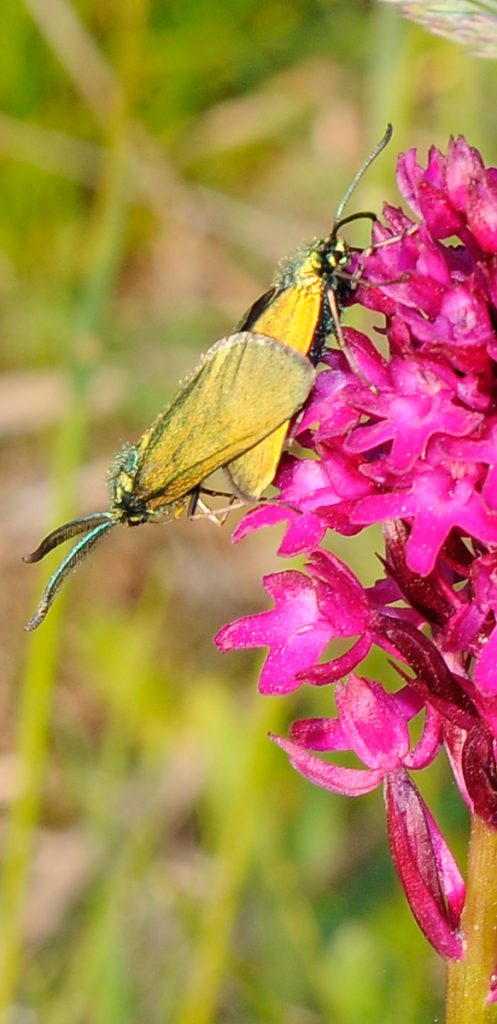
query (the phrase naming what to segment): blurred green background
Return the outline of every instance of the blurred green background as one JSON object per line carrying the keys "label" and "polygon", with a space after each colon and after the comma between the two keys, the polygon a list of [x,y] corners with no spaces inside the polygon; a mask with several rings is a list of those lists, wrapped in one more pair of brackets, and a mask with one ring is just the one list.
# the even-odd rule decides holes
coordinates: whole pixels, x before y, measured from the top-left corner
{"label": "blurred green background", "polygon": [[[170,1024],[318,1024],[419,1024],[438,1018],[444,969],[417,932],[390,866],[380,793],[354,803],[326,794],[301,780],[265,736],[269,728],[284,732],[295,716],[332,713],[332,694],[309,689],[284,700],[257,697],[258,654],[219,655],[211,636],[226,620],[266,607],[260,576],[276,568],[277,531],[262,532],[233,548],[229,529],[183,519],[163,529],[118,530],[100,547],[66,588],[40,631],[28,637],[22,629],[58,556],[36,569],[19,563],[45,532],[70,516],[106,506],[105,470],[119,445],[138,437],[206,347],[228,330],[270,282],[277,260],[307,237],[328,231],[338,199],[388,119],[395,124],[394,142],[362,182],[350,209],[381,208],[382,197],[398,202],[394,186],[395,152],[410,145],[446,144],[448,134],[463,132],[493,163],[497,160],[496,69],[400,20],[395,8],[350,0],[229,0],[10,0],[0,6],[0,288],[1,632],[0,675],[1,731],[0,1020],[6,1024]],[[464,867],[465,819],[443,765],[425,780],[425,792]],[[375,578],[378,538],[365,537],[337,546],[366,581]],[[363,225],[354,225],[351,241],[364,243]]]}

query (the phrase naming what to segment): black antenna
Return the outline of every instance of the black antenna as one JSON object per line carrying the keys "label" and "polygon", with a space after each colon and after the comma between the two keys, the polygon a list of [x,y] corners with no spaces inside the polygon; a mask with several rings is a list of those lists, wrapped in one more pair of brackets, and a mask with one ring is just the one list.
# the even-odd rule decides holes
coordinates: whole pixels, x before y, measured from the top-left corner
{"label": "black antenna", "polygon": [[332,235],[344,224],[361,217],[367,217],[374,220],[377,218],[371,212],[352,215],[342,220],[343,212],[353,192],[367,170],[377,157],[387,146],[392,136],[393,130],[392,126],[389,122],[383,135],[357,172],[336,210]]}
{"label": "black antenna", "polygon": [[44,539],[36,550],[23,558],[25,562],[36,562],[41,560],[51,551],[66,541],[82,534],[86,535],[71,548],[68,554],[51,577],[42,595],[35,613],[25,625],[25,629],[29,632],[38,627],[44,619],[64,581],[74,571],[103,535],[116,525],[118,521],[110,511],[91,514],[64,524],[52,532]]}

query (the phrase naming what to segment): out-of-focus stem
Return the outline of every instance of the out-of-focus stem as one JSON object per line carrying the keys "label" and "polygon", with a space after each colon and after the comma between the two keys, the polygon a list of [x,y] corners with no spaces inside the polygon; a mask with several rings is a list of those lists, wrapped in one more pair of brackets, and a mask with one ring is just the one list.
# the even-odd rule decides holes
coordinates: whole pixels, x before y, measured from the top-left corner
{"label": "out-of-focus stem", "polygon": [[[145,18],[146,0],[134,0],[124,8],[120,17],[122,94],[118,96],[107,130],[107,156],[88,233],[88,262],[74,310],[69,368],[73,393],[70,412],[55,446],[53,470],[55,512],[63,518],[71,514],[73,502],[73,470],[81,460],[87,432],[87,396],[96,362],[88,342],[97,330],[118,269],[122,248],[125,200],[127,184],[125,171],[128,140],[130,99],[134,90],[141,33],[136,31]],[[60,598],[46,623],[30,641],[21,688],[16,756],[19,766],[19,791],[8,818],[0,882],[0,1020],[7,1020],[16,996],[21,963],[23,928],[31,860],[36,836],[49,740],[49,726],[52,695],[56,683],[62,604]]]}

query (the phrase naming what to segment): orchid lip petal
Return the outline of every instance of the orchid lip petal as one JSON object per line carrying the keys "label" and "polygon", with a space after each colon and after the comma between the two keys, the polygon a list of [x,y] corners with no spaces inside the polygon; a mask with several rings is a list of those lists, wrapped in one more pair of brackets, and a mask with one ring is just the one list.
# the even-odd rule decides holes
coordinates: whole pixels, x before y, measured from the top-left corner
{"label": "orchid lip petal", "polygon": [[330,791],[348,796],[361,796],[373,790],[382,782],[384,772],[341,767],[324,761],[306,752],[297,744],[270,733],[270,738],[288,754],[292,766],[303,776],[317,785]]}

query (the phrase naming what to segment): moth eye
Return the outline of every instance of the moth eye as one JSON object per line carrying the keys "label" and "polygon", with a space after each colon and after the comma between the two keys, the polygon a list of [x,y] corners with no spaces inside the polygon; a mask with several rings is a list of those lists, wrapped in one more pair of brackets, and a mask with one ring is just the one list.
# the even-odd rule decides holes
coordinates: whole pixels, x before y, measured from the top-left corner
{"label": "moth eye", "polygon": [[327,256],[327,261],[330,267],[333,269],[343,264],[348,262],[348,255],[342,250],[335,247]]}

